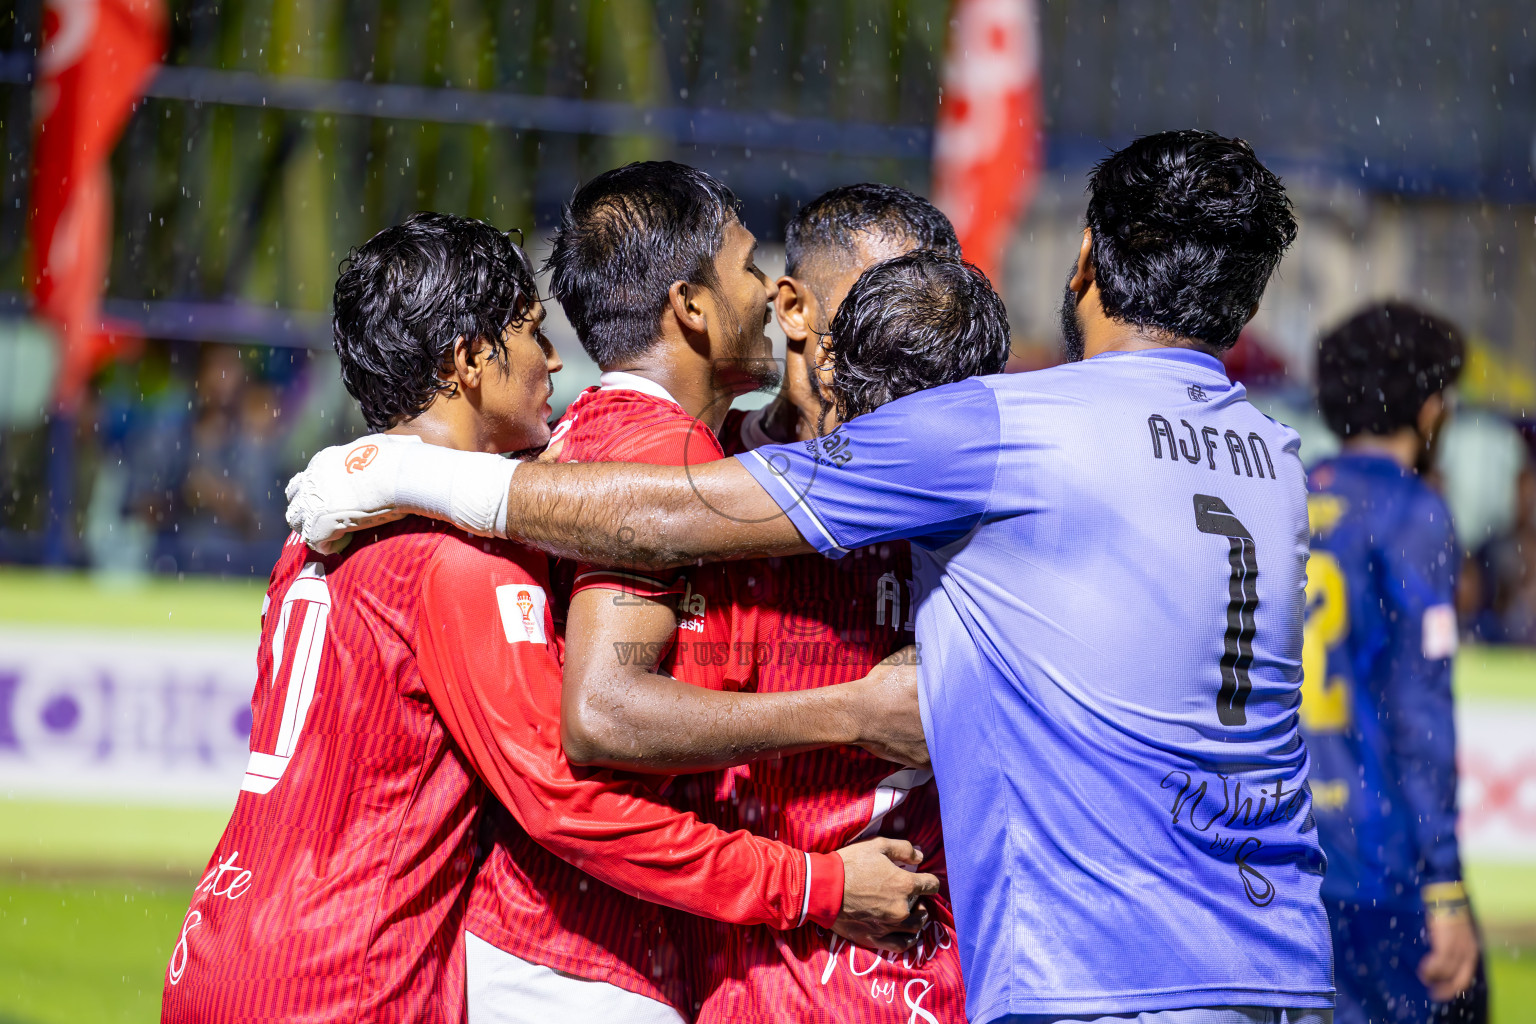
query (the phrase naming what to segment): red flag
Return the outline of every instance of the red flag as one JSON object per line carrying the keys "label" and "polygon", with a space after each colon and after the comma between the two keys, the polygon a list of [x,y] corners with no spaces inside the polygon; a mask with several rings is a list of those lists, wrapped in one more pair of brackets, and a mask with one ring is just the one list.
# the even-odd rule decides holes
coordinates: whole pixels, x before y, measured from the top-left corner
{"label": "red flag", "polygon": [[954,0],[935,136],[933,187],[934,201],[953,221],[966,258],[980,267],[994,282],[998,281],[1009,236],[1019,213],[1032,197],[1041,162],[1037,28],[1033,0]]}
{"label": "red flag", "polygon": [[54,323],[64,344],[55,394],[56,406],[71,413],[79,406],[88,378],[113,352],[116,340],[103,331],[100,304],[110,250],[111,201],[107,159],[137,99],[162,58],[165,46],[165,18],[161,0],[47,0],[37,82],[34,95],[34,163],[30,233],[34,296],[39,314]]}

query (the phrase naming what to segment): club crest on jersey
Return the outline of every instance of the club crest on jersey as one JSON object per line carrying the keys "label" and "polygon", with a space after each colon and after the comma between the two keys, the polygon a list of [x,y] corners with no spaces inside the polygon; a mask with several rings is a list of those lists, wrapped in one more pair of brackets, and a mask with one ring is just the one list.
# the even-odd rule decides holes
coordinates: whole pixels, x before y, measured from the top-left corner
{"label": "club crest on jersey", "polygon": [[345,464],[348,474],[360,471],[367,468],[377,456],[379,450],[377,446],[372,444],[368,444],[358,447],[347,454]]}
{"label": "club crest on jersey", "polygon": [[547,600],[545,591],[540,587],[530,584],[509,584],[496,587],[496,596],[507,643],[524,642],[542,644],[547,642],[544,617]]}

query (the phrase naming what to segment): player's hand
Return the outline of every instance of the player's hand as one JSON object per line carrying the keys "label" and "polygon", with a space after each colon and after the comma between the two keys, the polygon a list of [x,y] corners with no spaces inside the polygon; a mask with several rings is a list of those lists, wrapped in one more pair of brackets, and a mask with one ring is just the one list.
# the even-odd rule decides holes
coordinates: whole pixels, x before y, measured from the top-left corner
{"label": "player's hand", "polygon": [[476,536],[505,536],[507,491],[516,462],[491,453],[465,451],[424,443],[416,436],[373,433],[348,445],[325,448],[314,456],[307,467],[290,481],[286,491],[289,501],[286,517],[289,526],[316,550],[329,555],[344,547],[346,534],[415,514],[444,520]]}
{"label": "player's hand", "polygon": [[314,455],[305,469],[291,479],[286,489],[287,500],[286,523],[311,547],[327,555],[344,547],[346,533],[403,517],[407,512],[397,510],[396,485],[399,477],[401,445],[422,446],[418,438],[374,433],[346,445],[327,447]]}
{"label": "player's hand", "polygon": [[922,853],[905,840],[878,837],[837,850],[844,863],[845,877],[843,905],[833,929],[839,935],[860,946],[898,953],[910,947],[928,922],[928,912],[920,898],[938,892],[939,880],[935,875],[915,871],[922,860]]}
{"label": "player's hand", "polygon": [[862,679],[850,684],[849,696],[856,701],[854,713],[859,735],[858,744],[881,758],[916,768],[929,768],[930,759],[918,706],[916,647],[910,645],[885,659]]}
{"label": "player's hand", "polygon": [[1431,915],[1428,920],[1430,951],[1421,961],[1418,967],[1418,975],[1429,990],[1432,999],[1438,1002],[1447,1002],[1455,998],[1470,985],[1473,979],[1479,953],[1478,939],[1469,912],[1445,915]]}

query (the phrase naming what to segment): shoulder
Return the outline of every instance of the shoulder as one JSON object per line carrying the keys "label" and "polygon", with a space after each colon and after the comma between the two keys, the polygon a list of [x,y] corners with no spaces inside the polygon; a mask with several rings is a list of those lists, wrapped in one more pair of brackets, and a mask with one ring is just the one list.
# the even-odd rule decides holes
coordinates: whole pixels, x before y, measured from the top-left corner
{"label": "shoulder", "polygon": [[991,430],[998,423],[999,405],[995,392],[1006,386],[1003,374],[990,377],[974,377],[917,392],[895,400],[849,422],[863,432],[875,434],[895,429],[913,441],[925,436],[935,440],[949,436],[948,431],[954,429],[967,433],[980,429]]}
{"label": "shoulder", "polygon": [[419,516],[408,516],[395,522],[353,534],[351,542],[338,554],[329,556],[310,555],[311,559],[323,562],[327,576],[334,578],[381,578],[392,575],[407,577],[419,572],[451,528],[439,522]]}
{"label": "shoulder", "polygon": [[1450,509],[1444,497],[1416,474],[1409,474],[1404,477],[1400,507],[1400,521],[1431,539],[1449,543],[1454,533]]}
{"label": "shoulder", "polygon": [[548,587],[549,568],[546,556],[514,542],[476,537],[449,528],[442,534],[430,560],[434,582],[475,589],[504,584],[531,584],[544,588]]}
{"label": "shoulder", "polygon": [[563,436],[562,461],[633,461],[660,464],[686,464],[712,461],[723,457],[718,440],[708,426],[670,401],[627,389],[610,389],[587,393],[568,413],[571,424]]}

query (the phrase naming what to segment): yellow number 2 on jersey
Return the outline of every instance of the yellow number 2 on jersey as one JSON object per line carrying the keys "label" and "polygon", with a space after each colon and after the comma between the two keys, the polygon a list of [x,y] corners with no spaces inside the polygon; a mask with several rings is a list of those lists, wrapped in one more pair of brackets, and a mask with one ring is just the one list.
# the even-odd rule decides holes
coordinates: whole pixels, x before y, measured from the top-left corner
{"label": "yellow number 2 on jersey", "polygon": [[1351,721],[1348,682],[1341,676],[1328,677],[1329,653],[1347,636],[1348,626],[1347,592],[1344,574],[1336,558],[1330,552],[1313,549],[1308,563],[1302,661],[1303,665],[1302,703],[1300,713],[1303,728],[1313,733],[1340,732],[1348,728]]}

